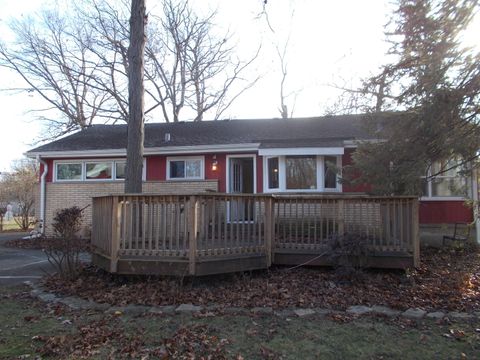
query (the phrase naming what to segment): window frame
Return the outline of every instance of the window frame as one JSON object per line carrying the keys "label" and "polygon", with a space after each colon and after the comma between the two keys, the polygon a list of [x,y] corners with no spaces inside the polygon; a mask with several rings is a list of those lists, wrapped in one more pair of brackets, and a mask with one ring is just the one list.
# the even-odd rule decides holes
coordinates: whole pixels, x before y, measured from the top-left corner
{"label": "window frame", "polygon": [[[472,197],[473,185],[472,176],[458,176],[458,171],[455,176],[450,176],[440,175],[433,177],[436,179],[446,179],[463,178],[467,187],[467,193],[463,196],[433,196],[432,186],[432,182],[433,178],[427,181],[427,189],[428,193],[427,196],[421,196],[419,200],[430,201],[464,201]],[[428,170],[427,175],[420,177],[421,181],[431,176],[432,166]],[[466,168],[470,168],[470,164],[465,164]]]}
{"label": "window frame", "polygon": [[[63,161],[54,161],[54,166],[53,164],[54,170],[54,176],[53,178],[54,182],[79,182],[83,181],[85,171],[83,162],[82,161],[72,160],[67,160]],[[80,179],[58,179],[58,166],[61,165],[79,165],[77,164],[81,165],[81,170]]]}
{"label": "window frame", "polygon": [[[205,179],[205,156],[172,156],[166,158],[166,181],[196,181]],[[189,161],[200,161],[200,177],[187,177],[185,172],[185,176],[181,178],[179,177],[172,178],[170,172],[170,163],[173,161],[182,161],[184,162]]]}
{"label": "window frame", "polygon": [[[54,170],[53,173],[53,182],[57,183],[85,182],[83,183],[98,182],[121,182],[126,180],[117,178],[116,173],[116,164],[122,162],[126,163],[126,159],[110,159],[112,158],[105,159],[94,158],[90,159],[61,160],[54,160],[53,165]],[[95,164],[97,163],[110,163],[112,176],[111,178],[103,179],[86,179],[86,168],[87,164]],[[58,173],[57,169],[59,164],[81,164],[81,179],[70,180],[58,179]],[[142,181],[146,181],[146,160],[144,157],[143,162],[143,166]]]}
{"label": "window frame", "polygon": [[[336,157],[336,164],[339,169],[342,165],[342,155],[316,155],[306,154],[306,156],[316,156],[316,189],[286,189],[286,156],[298,156],[296,155],[273,155],[263,156],[264,179],[263,184],[265,193],[273,193],[277,192],[286,193],[316,193],[320,192],[325,193],[341,193],[343,189],[342,185],[339,181],[339,174],[337,177],[336,188],[324,188],[324,156],[332,156]],[[269,188],[268,158],[279,158],[279,188]]]}

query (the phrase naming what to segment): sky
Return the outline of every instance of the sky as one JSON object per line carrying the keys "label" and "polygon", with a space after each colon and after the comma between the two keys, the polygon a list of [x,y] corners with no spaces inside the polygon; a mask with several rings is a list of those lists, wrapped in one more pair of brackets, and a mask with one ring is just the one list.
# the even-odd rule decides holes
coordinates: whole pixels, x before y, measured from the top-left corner
{"label": "sky", "polygon": [[[190,1],[197,12],[206,14],[213,10],[217,10],[216,29],[219,36],[229,32],[235,45],[235,54],[242,59],[248,59],[261,47],[260,55],[244,75],[248,79],[260,78],[254,86],[242,95],[223,116],[227,118],[264,118],[279,117],[280,89],[281,72],[276,47],[282,49],[289,38],[286,54],[287,72],[286,93],[291,94],[287,99],[288,110],[298,117],[323,115],[340,93],[331,84],[342,85],[357,84],[359,80],[373,74],[385,60],[384,55],[388,48],[384,35],[384,26],[388,21],[392,6],[389,0],[370,0],[366,1],[350,0],[323,1],[313,0],[270,0],[267,5],[268,23],[265,14],[261,15],[263,0],[238,1],[230,0]],[[0,120],[0,172],[9,170],[13,160],[22,158],[24,152],[33,147],[42,137],[42,126],[32,110],[42,108],[43,103],[37,95],[4,90],[21,87],[24,83],[14,74],[0,67],[0,106],[2,113]],[[40,10],[54,4],[54,0],[0,0],[0,40],[7,44],[12,38],[7,26],[11,19],[34,14]],[[465,37],[465,45],[479,46],[480,16],[477,17]],[[147,12],[156,13],[160,8],[159,1],[147,0]]]}

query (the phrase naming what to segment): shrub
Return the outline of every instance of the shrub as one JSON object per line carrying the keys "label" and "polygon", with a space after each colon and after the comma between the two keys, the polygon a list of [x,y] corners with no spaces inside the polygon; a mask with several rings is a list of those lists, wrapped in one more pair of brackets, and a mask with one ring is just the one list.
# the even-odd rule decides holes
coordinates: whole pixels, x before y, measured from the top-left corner
{"label": "shrub", "polygon": [[368,266],[368,256],[372,254],[368,246],[368,238],[364,235],[347,233],[343,235],[335,234],[328,239],[328,256],[336,268],[337,274],[345,278],[357,280],[362,274],[362,270]]}
{"label": "shrub", "polygon": [[45,241],[45,253],[47,254],[48,260],[57,270],[61,277],[67,279],[73,279],[77,277],[81,268],[80,255],[83,252],[88,250],[88,242],[77,235],[82,225],[82,213],[84,209],[75,206],[59,210],[54,217],[52,226],[54,230],[54,236]]}

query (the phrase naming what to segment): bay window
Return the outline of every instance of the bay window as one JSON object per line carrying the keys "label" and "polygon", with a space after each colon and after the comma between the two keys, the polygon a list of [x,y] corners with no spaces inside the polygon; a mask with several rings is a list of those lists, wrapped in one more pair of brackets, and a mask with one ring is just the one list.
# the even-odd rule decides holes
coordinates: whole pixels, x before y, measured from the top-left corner
{"label": "bay window", "polygon": [[275,158],[268,158],[267,160],[268,182],[268,188],[271,189],[278,189],[279,187],[279,161],[278,157],[273,157]]}
{"label": "bay window", "polygon": [[316,189],[317,185],[317,175],[316,156],[285,156],[286,168],[286,189],[293,190]]}
{"label": "bay window", "polygon": [[287,192],[303,191],[310,192],[314,191],[319,192],[328,191],[333,192],[337,192],[341,191],[341,184],[339,184],[336,171],[338,166],[341,166],[341,156],[300,155],[286,155],[284,156],[267,156],[264,161],[265,175],[264,185],[266,192],[276,191]]}

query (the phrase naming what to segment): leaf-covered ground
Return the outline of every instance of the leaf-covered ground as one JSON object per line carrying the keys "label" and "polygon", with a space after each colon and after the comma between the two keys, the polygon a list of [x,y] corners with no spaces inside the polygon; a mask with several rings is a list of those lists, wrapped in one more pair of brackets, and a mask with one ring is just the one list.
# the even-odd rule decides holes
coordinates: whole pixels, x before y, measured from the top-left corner
{"label": "leaf-covered ground", "polygon": [[282,318],[274,316],[217,315],[203,314],[198,316],[178,315],[151,315],[106,314],[96,311],[73,311],[59,304],[48,304],[37,301],[29,297],[28,289],[10,289],[3,287],[0,291],[0,359],[187,359],[394,359],[437,359],[476,358],[480,350],[480,330],[477,323],[455,323],[426,321],[419,323],[405,320],[365,317],[354,320],[343,318],[325,318],[314,316],[306,318]]}
{"label": "leaf-covered ground", "polygon": [[300,268],[291,270],[287,268],[280,267],[258,272],[188,279],[179,279],[155,277],[137,277],[113,276],[93,267],[86,268],[75,282],[64,281],[56,276],[49,278],[45,281],[45,286],[54,292],[66,295],[73,295],[103,303],[115,305],[137,304],[156,305],[166,305],[188,303],[203,305],[215,304],[225,307],[272,307],[276,309],[298,307],[345,309],[351,305],[384,305],[399,309],[414,307],[431,310],[480,311],[480,253],[477,249],[423,249],[421,266],[415,270],[405,272],[401,271],[371,270],[363,272],[352,277],[327,268]]}

